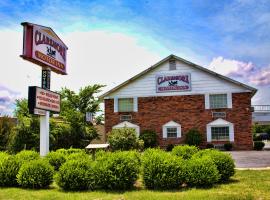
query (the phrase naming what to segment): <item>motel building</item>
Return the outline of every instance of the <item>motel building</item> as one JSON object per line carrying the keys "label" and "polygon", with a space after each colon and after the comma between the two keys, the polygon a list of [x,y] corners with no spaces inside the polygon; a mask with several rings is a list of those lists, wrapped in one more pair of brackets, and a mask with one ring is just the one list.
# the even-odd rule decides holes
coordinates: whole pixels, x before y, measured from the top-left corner
{"label": "motel building", "polygon": [[169,144],[183,144],[185,140],[185,134],[192,128],[197,128],[203,136],[203,141],[202,146],[206,146],[207,142],[218,146],[228,142],[233,143],[233,149],[238,150],[251,150],[253,147],[251,128],[252,124],[252,116],[251,99],[257,90],[254,88],[204,68],[174,55],[170,55],[164,59],[142,72],[100,96],[104,100],[105,106],[105,128],[106,134],[115,128],[130,127],[135,129],[138,135],[144,130],[151,130],[155,131],[158,137],[158,142],[160,147],[164,148]]}

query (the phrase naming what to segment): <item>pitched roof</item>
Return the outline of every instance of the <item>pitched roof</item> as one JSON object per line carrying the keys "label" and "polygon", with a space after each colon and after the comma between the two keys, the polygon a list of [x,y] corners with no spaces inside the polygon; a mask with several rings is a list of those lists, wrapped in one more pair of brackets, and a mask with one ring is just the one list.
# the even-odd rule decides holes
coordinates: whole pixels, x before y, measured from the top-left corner
{"label": "pitched roof", "polygon": [[107,96],[111,93],[116,91],[121,88],[129,84],[137,79],[142,76],[155,69],[162,64],[167,61],[171,59],[174,59],[182,62],[189,65],[190,66],[207,73],[217,77],[226,81],[242,87],[247,89],[251,91],[254,96],[257,91],[257,89],[242,83],[225,76],[222,75],[203,67],[198,65],[179,57],[172,54],[173,55],[170,55],[160,61],[147,69],[136,75],[124,82],[115,87],[103,94],[98,97],[102,99]]}

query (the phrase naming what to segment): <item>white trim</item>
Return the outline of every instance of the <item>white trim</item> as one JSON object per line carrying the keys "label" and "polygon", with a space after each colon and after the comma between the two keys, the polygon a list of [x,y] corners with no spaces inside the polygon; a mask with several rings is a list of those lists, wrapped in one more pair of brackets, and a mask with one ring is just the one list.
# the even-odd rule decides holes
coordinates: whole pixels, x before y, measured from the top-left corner
{"label": "white trim", "polygon": [[177,137],[175,138],[180,138],[181,136],[181,125],[173,121],[171,121],[167,123],[162,126],[163,133],[162,131],[163,138],[168,138],[167,133],[167,128],[177,128]]}
{"label": "white trim", "polygon": [[207,142],[212,142],[212,137],[211,128],[214,127],[229,127],[229,140],[230,142],[234,142],[234,124],[220,118],[218,119],[213,121],[207,124]]}
{"label": "white trim", "polygon": [[135,97],[133,99],[133,110],[134,112],[138,112],[138,99],[139,98]]}
{"label": "white trim", "polygon": [[232,108],[232,93],[227,93],[227,108]]}
{"label": "white trim", "polygon": [[114,97],[114,112],[118,112],[118,98],[116,97]]}
{"label": "white trim", "polygon": [[[190,93],[186,92],[188,93],[175,94],[177,93],[169,93],[163,94],[157,93],[154,95],[141,95],[137,97],[156,97],[173,96],[186,96],[201,95],[205,95],[205,93],[201,93],[201,92],[196,93],[194,92]],[[238,90],[240,91],[235,91],[231,92],[232,94],[235,93],[250,93],[250,91],[242,91]],[[104,99],[113,99],[116,97],[114,96],[108,96],[104,97]],[[129,96],[124,96],[124,95],[122,96],[116,96],[119,98],[133,98]],[[224,94],[229,92],[219,92],[221,93],[216,92],[212,94]]]}
{"label": "white trim", "polygon": [[208,93],[206,94],[205,95],[205,109],[209,109],[210,108],[209,97],[209,93]]}

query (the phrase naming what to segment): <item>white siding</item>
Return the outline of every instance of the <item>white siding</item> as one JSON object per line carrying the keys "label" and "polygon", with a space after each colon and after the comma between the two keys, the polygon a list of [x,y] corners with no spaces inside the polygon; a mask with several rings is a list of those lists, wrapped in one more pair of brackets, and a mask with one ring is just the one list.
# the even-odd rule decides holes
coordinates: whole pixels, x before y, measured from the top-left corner
{"label": "white siding", "polygon": [[[169,62],[165,62],[154,70],[146,74],[129,84],[110,94],[111,95],[104,98],[112,98],[116,96],[119,97],[133,97],[162,96],[187,95],[196,94],[217,93],[232,92],[230,93],[243,92],[248,91],[242,87],[219,78],[202,71],[179,61],[176,61],[176,70],[169,71]],[[173,74],[177,72],[184,73],[191,73],[191,91],[179,92],[156,93],[156,81],[155,79],[157,74]]]}

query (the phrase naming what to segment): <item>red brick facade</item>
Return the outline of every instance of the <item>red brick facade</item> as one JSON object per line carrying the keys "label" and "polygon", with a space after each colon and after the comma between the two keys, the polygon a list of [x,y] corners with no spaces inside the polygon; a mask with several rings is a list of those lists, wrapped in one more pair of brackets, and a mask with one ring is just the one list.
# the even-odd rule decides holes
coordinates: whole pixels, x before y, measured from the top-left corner
{"label": "red brick facade", "polygon": [[[206,146],[206,125],[216,119],[212,117],[212,111],[226,112],[226,116],[225,120],[234,124],[234,149],[239,150],[251,150],[253,146],[251,128],[252,123],[251,102],[252,93],[232,93],[232,104],[234,106],[230,109],[205,109],[205,100],[204,95],[165,96],[159,97],[138,97],[138,112],[123,113],[119,112],[114,112],[114,99],[105,99],[105,129],[106,133],[110,131],[113,126],[121,122],[120,119],[120,114],[131,114],[132,118],[131,123],[137,124],[140,128],[140,131],[146,130],[154,130],[158,135],[158,139],[160,147],[164,147],[169,144],[180,144],[184,142],[185,138],[185,133],[190,129],[196,127],[203,135],[204,141],[202,146]],[[162,126],[171,120],[177,123],[181,124],[182,137],[175,139],[164,139],[162,136]]]}

